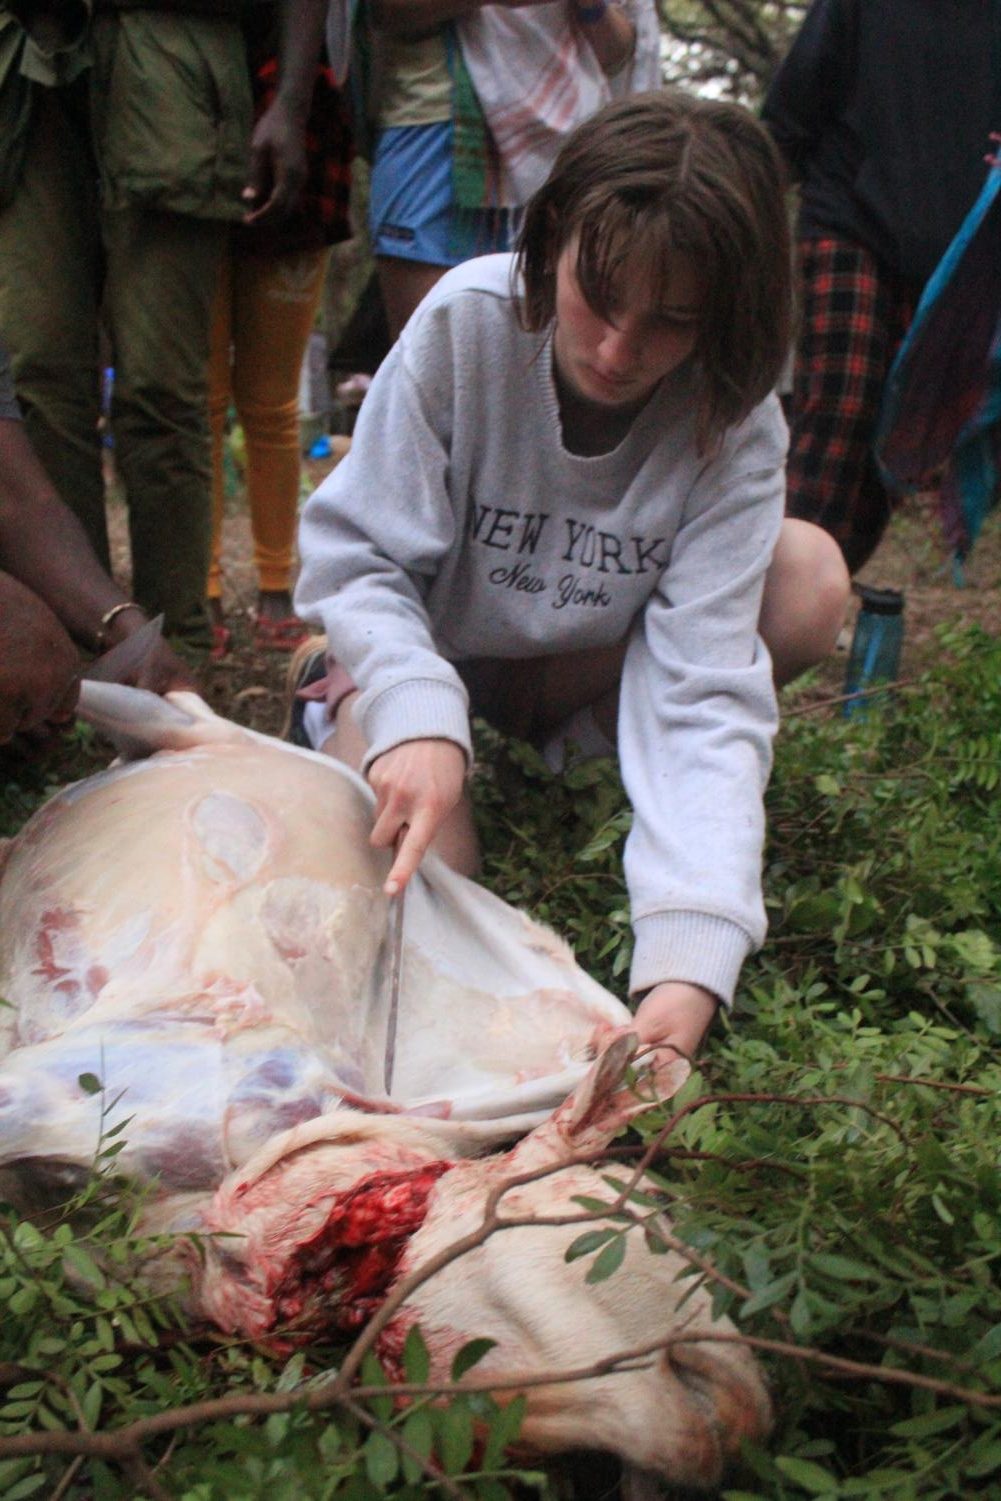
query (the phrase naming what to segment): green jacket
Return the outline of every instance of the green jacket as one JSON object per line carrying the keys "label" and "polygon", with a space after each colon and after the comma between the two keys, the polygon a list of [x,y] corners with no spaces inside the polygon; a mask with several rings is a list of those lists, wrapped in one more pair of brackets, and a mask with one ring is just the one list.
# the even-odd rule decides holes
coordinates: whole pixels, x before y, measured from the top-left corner
{"label": "green jacket", "polygon": [[109,209],[145,207],[197,217],[238,221],[245,212],[239,195],[246,184],[252,116],[251,89],[242,24],[228,1],[202,0],[204,10],[100,7],[93,14],[88,0],[78,5],[81,22],[73,35],[55,40],[37,34],[23,4],[0,0],[0,208],[16,193],[32,118],[32,102],[38,88],[87,86],[91,128],[104,205]]}

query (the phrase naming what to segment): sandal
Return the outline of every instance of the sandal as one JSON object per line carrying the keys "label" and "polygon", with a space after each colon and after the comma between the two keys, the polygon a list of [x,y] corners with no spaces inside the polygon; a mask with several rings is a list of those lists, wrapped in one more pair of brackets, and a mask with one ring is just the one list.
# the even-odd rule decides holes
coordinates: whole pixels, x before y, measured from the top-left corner
{"label": "sandal", "polygon": [[225,625],[213,621],[212,628],[212,645],[209,652],[210,662],[222,662],[228,655],[232,646],[232,632]]}
{"label": "sandal", "polygon": [[307,626],[294,615],[278,619],[258,615],[254,623],[253,640],[255,647],[262,650],[292,653],[312,634]]}

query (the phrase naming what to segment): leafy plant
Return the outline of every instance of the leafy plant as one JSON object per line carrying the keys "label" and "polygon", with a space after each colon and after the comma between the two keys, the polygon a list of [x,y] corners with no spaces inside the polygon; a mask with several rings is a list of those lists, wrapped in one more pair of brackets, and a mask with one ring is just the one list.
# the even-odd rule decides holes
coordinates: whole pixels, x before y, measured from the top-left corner
{"label": "leafy plant", "polygon": [[[0,1494],[8,1501],[35,1496],[184,1497],[186,1501],[273,1501],[274,1496],[361,1501],[456,1492],[451,1476],[462,1475],[464,1496],[501,1501],[515,1483],[524,1495],[545,1488],[543,1475],[509,1466],[504,1456],[521,1423],[522,1402],[500,1405],[484,1392],[454,1395],[445,1407],[419,1395],[400,1405],[395,1388],[372,1353],[358,1356],[359,1379],[343,1397],[335,1386],[344,1351],[318,1346],[286,1358],[230,1340],[190,1341],[171,1301],[142,1292],[134,1268],[164,1244],[137,1236],[135,1209],[126,1188],[96,1179],[43,1227],[5,1211],[0,1218],[0,1292],[6,1311],[0,1348]],[[402,1355],[402,1378],[417,1388],[428,1384],[429,1358],[419,1331],[411,1330]],[[480,1340],[461,1348],[452,1365],[455,1382],[479,1362],[492,1342]]]}
{"label": "leafy plant", "polygon": [[[677,1236],[697,1258],[691,1274],[710,1281],[716,1303],[760,1349],[774,1385],[778,1427],[770,1452],[748,1452],[749,1477],[730,1501],[780,1497],[955,1498],[1001,1492],[1001,1191],[997,1143],[1001,1136],[1001,823],[996,817],[1001,745],[1001,646],[977,632],[945,632],[937,671],[858,719],[801,714],[785,719],[770,791],[766,894],[773,930],[764,951],[748,966],[737,1007],[679,1099],[641,1119],[641,1140],[658,1151],[646,1182],[659,1190]],[[539,860],[518,789],[495,764],[482,791],[484,811],[505,827],[492,830],[490,874],[500,890],[519,883],[525,900],[561,928],[590,912],[575,940],[586,965],[613,988],[629,963],[616,842],[587,864],[573,858],[573,843],[594,846],[622,816],[611,766],[579,768],[591,795],[566,807],[562,786],[533,761],[523,771],[545,785],[543,818],[554,861]],[[650,1233],[650,1208],[634,1198],[632,1222],[584,1231],[570,1253],[590,1260],[591,1280],[615,1274],[626,1234]]]}

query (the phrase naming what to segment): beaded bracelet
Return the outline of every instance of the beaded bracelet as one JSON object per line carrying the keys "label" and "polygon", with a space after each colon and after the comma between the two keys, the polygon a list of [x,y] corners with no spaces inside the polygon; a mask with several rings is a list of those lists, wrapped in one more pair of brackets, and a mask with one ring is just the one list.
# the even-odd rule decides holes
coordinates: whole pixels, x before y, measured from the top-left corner
{"label": "beaded bracelet", "polygon": [[135,602],[125,601],[112,607],[101,616],[97,630],[95,634],[96,648],[99,652],[103,651],[108,644],[108,631],[111,625],[118,615],[130,609],[142,611],[142,606]]}
{"label": "beaded bracelet", "polygon": [[606,14],[608,9],[607,0],[596,0],[596,3],[588,5],[574,4],[574,15],[576,20],[585,25],[591,25],[600,22]]}

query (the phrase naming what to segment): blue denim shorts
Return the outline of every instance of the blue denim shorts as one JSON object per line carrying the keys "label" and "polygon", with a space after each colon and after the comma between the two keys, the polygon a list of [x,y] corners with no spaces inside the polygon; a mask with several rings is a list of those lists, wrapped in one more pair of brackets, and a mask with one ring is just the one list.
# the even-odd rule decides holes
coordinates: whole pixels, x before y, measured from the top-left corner
{"label": "blue denim shorts", "polygon": [[451,173],[453,128],[450,121],[437,124],[391,127],[381,132],[377,140],[371,174],[369,218],[374,255],[451,267],[473,257],[511,249],[513,215],[505,209],[457,209],[453,203]]}

